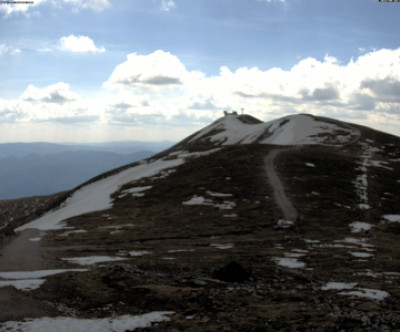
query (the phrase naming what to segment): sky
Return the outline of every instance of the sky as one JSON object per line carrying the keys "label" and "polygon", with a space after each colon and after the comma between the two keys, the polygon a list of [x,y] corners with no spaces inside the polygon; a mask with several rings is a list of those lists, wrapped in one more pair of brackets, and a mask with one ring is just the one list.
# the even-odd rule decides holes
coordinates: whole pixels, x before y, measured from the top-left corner
{"label": "sky", "polygon": [[325,116],[364,125],[400,136],[400,2],[380,2],[376,0],[77,0],[35,0],[30,3],[18,2],[11,4],[0,1],[0,143],[44,141],[51,142],[96,142],[130,140],[151,141],[178,141],[207,125],[223,115],[223,110],[243,111],[266,122],[289,114],[304,113]]}

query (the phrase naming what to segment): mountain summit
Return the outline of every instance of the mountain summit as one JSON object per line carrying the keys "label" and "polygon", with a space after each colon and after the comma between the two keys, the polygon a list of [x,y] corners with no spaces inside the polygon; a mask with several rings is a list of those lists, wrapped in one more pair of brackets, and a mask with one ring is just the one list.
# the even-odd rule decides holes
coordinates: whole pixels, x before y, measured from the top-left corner
{"label": "mountain summit", "polygon": [[22,210],[31,208],[33,214],[18,218],[9,214],[3,229],[15,228],[16,236],[6,238],[0,257],[0,328],[12,331],[39,328],[45,325],[59,331],[67,324],[100,324],[103,331],[119,331],[205,331],[313,331],[377,331],[400,329],[400,267],[398,239],[400,232],[400,138],[360,126],[331,119],[302,114],[288,116],[265,123],[249,115],[227,114],[218,120],[156,156],[103,174],[66,193],[46,200],[46,208],[34,208],[42,201],[38,198],[30,204],[23,200]]}
{"label": "mountain summit", "polygon": [[184,142],[189,144],[200,143],[208,141],[216,145],[253,144],[296,145],[342,145],[350,142],[359,137],[360,133],[356,128],[344,123],[330,119],[303,114],[287,116],[270,122],[264,123],[254,117],[247,115],[238,115],[233,113],[226,115],[188,138]]}

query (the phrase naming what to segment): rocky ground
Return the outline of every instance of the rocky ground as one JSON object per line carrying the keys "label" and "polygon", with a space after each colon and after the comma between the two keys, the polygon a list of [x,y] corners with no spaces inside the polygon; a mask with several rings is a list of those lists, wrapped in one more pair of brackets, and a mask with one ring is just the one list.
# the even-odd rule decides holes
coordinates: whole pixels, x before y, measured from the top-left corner
{"label": "rocky ground", "polygon": [[[400,214],[400,150],[379,137],[374,137],[375,143],[369,145],[366,136],[356,143],[341,149],[326,147],[310,147],[278,153],[275,163],[287,193],[299,213],[299,219],[290,224],[281,220],[282,214],[274,199],[265,171],[264,158],[274,147],[255,145],[225,147],[217,153],[192,159],[173,171],[125,185],[114,196],[114,207],[109,210],[91,213],[68,220],[68,228],[27,236],[42,239],[31,243],[32,257],[37,256],[47,269],[84,268],[88,271],[50,275],[40,288],[22,292],[11,287],[0,288],[0,322],[46,316],[70,316],[84,318],[107,317],[124,314],[137,314],[155,311],[172,311],[169,321],[157,323],[138,331],[400,331],[400,248],[399,244],[400,223],[387,220],[384,216]],[[115,260],[80,266],[75,258],[108,256]],[[139,193],[128,189],[147,188]]]}

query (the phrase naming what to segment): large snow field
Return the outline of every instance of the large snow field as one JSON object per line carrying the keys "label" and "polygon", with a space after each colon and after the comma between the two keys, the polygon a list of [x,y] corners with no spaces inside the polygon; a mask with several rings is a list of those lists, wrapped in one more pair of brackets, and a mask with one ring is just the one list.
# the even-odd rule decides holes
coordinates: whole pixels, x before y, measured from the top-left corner
{"label": "large snow field", "polygon": [[152,323],[170,320],[168,316],[173,314],[175,312],[167,311],[161,311],[157,312],[152,312],[136,316],[128,315],[98,319],[82,319],[66,317],[61,317],[51,318],[47,317],[30,320],[22,322],[11,321],[3,323],[0,323],[0,330],[10,332],[33,332],[46,331],[69,332],[87,332],[91,331],[102,332],[118,332],[131,331],[137,328],[142,328],[150,326]]}
{"label": "large snow field", "polygon": [[160,159],[147,163],[143,163],[137,166],[127,169],[116,174],[95,182],[83,187],[72,194],[65,202],[64,206],[56,210],[51,211],[39,218],[16,229],[17,232],[30,228],[36,228],[42,230],[46,230],[59,229],[63,227],[62,221],[67,219],[73,217],[87,213],[97,211],[108,209],[112,207],[112,202],[110,195],[119,189],[122,185],[141,178],[153,176],[163,170],[181,165],[185,159],[177,158],[178,159],[166,160]]}
{"label": "large snow field", "polygon": [[[35,220],[15,229],[16,232],[31,228],[43,230],[56,230],[65,228],[64,220],[90,212],[105,210],[112,207],[112,200],[110,196],[119,189],[122,185],[142,178],[153,177],[159,173],[162,173],[161,178],[168,176],[171,172],[171,168],[174,168],[184,163],[186,158],[200,157],[211,154],[221,149],[219,147],[211,150],[191,153],[183,151],[179,151],[176,153],[171,153],[169,156],[177,155],[177,158],[167,160],[163,158],[147,162],[143,162],[136,166],[132,167],[113,175],[87,185],[74,192],[64,203],[62,207],[49,212]],[[139,197],[143,195],[143,191],[150,189],[151,185],[146,187],[138,187],[125,190],[122,194],[129,194]]]}

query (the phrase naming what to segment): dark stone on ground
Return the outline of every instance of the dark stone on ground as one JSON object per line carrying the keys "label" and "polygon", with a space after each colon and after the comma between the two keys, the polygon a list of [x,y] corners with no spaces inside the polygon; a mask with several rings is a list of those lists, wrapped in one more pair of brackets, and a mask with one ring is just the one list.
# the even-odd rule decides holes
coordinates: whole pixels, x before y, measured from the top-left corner
{"label": "dark stone on ground", "polygon": [[245,270],[239,263],[232,261],[230,263],[218,270],[217,270],[213,273],[213,277],[216,279],[223,281],[230,282],[243,282],[249,280],[249,279],[251,275],[247,270]]}

